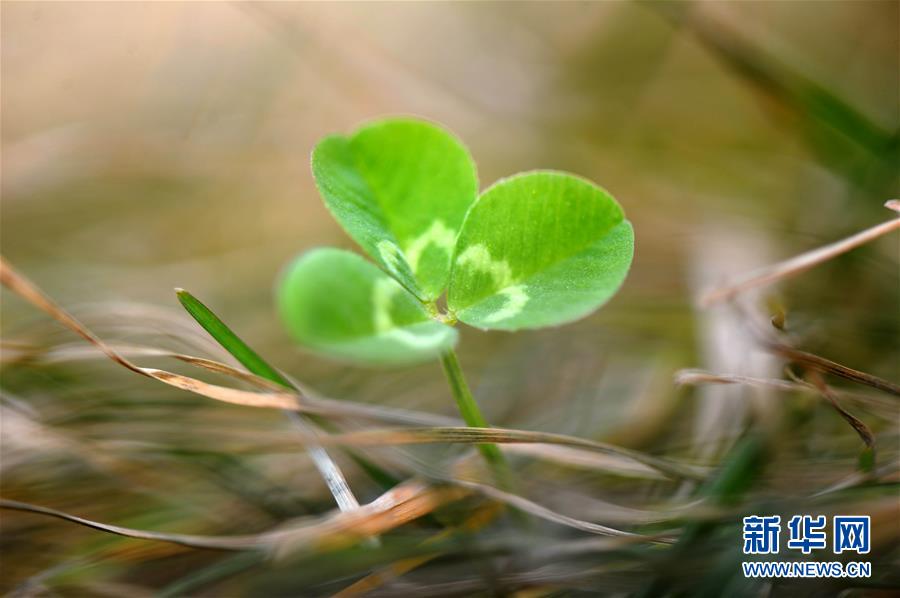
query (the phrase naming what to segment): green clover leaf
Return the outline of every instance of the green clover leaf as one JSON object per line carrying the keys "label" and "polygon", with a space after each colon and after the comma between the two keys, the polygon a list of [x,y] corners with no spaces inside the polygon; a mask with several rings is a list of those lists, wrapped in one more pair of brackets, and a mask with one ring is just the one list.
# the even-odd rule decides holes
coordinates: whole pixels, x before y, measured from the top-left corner
{"label": "green clover leaf", "polygon": [[450,133],[430,123],[408,119],[390,119],[366,125],[350,136],[329,136],[319,143],[313,152],[312,167],[317,186],[329,209],[348,234],[378,263],[412,293],[424,301],[432,301],[440,296],[447,284],[451,257],[458,232],[467,211],[476,198],[478,187],[475,165],[466,148]]}
{"label": "green clover leaf", "polygon": [[325,248],[313,250],[301,256],[287,268],[280,285],[279,308],[288,329],[300,343],[320,353],[342,359],[378,365],[403,364],[439,356],[443,351],[453,347],[457,338],[457,332],[445,324],[432,320],[420,302],[389,276],[356,254],[336,249]]}
{"label": "green clover leaf", "polygon": [[457,243],[447,305],[460,321],[480,328],[512,330],[550,326],[572,321],[587,315],[609,300],[622,284],[631,263],[633,251],[633,231],[618,203],[606,192],[588,181],[564,173],[545,171],[520,174],[499,182],[484,192],[470,210]]}

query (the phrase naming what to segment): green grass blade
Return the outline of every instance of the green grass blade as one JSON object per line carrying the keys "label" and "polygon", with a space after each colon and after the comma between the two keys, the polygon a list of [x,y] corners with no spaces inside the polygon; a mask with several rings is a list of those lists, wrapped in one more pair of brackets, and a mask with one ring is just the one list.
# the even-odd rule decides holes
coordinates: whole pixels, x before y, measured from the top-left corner
{"label": "green grass blade", "polygon": [[215,340],[252,373],[288,388],[295,388],[292,384],[274,368],[264,360],[239,337],[217,316],[204,304],[185,289],[175,289],[179,300],[186,310]]}
{"label": "green grass blade", "polygon": [[[176,289],[178,299],[190,315],[224,348],[252,373],[289,388],[298,390],[295,386],[253,350],[211,310],[197,298],[184,289]],[[396,478],[368,460],[350,451],[349,456],[377,483],[385,489],[389,489],[400,482]],[[327,429],[326,422],[318,418],[309,417],[316,425]]]}

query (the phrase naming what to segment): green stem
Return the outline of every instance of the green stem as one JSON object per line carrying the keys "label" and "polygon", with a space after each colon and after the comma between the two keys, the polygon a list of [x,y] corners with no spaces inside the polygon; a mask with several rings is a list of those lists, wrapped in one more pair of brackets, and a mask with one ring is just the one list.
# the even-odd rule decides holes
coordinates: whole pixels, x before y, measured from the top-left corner
{"label": "green stem", "polygon": [[[464,421],[469,427],[484,428],[490,427],[483,416],[467,384],[454,349],[450,349],[442,355],[441,362],[452,392]],[[479,450],[492,469],[499,485],[507,490],[511,488],[511,478],[509,466],[504,456],[496,444],[486,443],[477,445]]]}

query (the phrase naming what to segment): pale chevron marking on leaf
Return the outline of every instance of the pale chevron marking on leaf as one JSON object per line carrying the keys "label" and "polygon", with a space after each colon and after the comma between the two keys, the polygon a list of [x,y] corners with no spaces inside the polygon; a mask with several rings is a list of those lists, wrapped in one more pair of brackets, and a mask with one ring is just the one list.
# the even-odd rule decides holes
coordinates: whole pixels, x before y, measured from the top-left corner
{"label": "pale chevron marking on leaf", "polygon": [[486,273],[492,278],[496,286],[500,288],[511,286],[514,282],[509,264],[503,260],[494,260],[486,246],[483,244],[474,244],[466,248],[457,258],[457,263],[461,265],[467,265],[478,271]]}
{"label": "pale chevron marking on leaf", "polygon": [[373,323],[375,331],[381,337],[394,339],[410,347],[417,348],[430,348],[438,345],[443,338],[442,332],[438,331],[428,334],[416,334],[395,325],[390,312],[393,299],[397,293],[405,291],[391,279],[382,278],[376,280],[373,289]]}
{"label": "pale chevron marking on leaf", "polygon": [[390,331],[394,326],[390,311],[392,300],[399,288],[393,280],[385,278],[380,278],[375,281],[373,288],[373,322],[374,328],[377,333],[382,333]]}
{"label": "pale chevron marking on leaf", "polygon": [[449,255],[452,251],[456,241],[456,233],[448,227],[440,220],[435,220],[429,228],[421,235],[408,244],[405,253],[409,265],[414,272],[418,272],[418,265],[425,248],[429,245],[433,245],[443,250]]}
{"label": "pale chevron marking on leaf", "polygon": [[437,331],[427,334],[417,334],[401,328],[395,328],[390,331],[382,334],[382,337],[392,338],[410,347],[424,349],[438,347],[444,338],[444,331]]}
{"label": "pale chevron marking on leaf", "polygon": [[404,260],[402,251],[394,242],[387,240],[382,240],[377,243],[376,247],[382,260],[390,272],[395,275],[402,278],[401,269]]}
{"label": "pale chevron marking on leaf", "polygon": [[498,294],[507,297],[504,306],[485,318],[486,322],[496,322],[510,318],[520,313],[529,299],[525,285],[515,284],[511,269],[507,261],[493,259],[485,244],[475,244],[468,247],[457,257],[457,263],[461,265],[467,265],[476,270],[487,273],[492,279],[497,287],[501,289]]}
{"label": "pale chevron marking on leaf", "polygon": [[523,309],[529,298],[524,285],[513,285],[502,290],[499,294],[507,297],[503,307],[483,319],[486,322],[493,323],[510,318],[519,314]]}

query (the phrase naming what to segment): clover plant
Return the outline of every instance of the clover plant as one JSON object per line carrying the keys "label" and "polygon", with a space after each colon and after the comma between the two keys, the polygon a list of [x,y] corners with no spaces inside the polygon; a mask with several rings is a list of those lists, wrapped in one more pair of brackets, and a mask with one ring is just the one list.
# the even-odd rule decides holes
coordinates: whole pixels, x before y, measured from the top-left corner
{"label": "clover plant", "polygon": [[[466,147],[454,135],[434,124],[409,117],[368,123],[349,136],[329,135],[312,152],[312,171],[321,196],[334,217],[372,261],[352,252],[329,248],[311,249],[288,266],[278,289],[278,305],[288,330],[301,345],[324,355],[370,365],[407,364],[440,357],[463,416],[469,426],[487,426],[465,383],[454,350],[458,335],[453,326],[459,322],[478,328],[510,331],[560,325],[586,316],[608,301],[623,283],[633,256],[633,230],[620,205],[605,190],[582,178],[558,171],[530,171],[502,179],[479,194],[476,167]],[[495,446],[481,446],[490,461],[501,460]]]}

